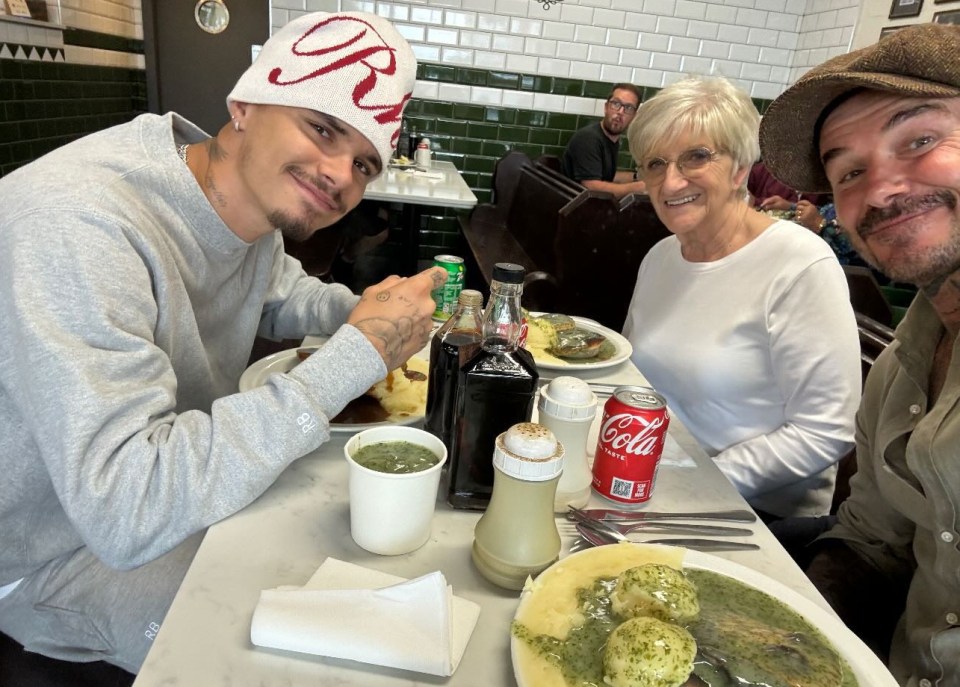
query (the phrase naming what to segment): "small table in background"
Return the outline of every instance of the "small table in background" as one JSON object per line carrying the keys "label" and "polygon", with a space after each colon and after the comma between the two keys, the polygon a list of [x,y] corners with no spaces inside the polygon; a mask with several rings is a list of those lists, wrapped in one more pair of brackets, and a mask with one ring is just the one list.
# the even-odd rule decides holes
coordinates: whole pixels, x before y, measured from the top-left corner
{"label": "small table in background", "polygon": [[404,254],[404,268],[411,274],[416,272],[419,252],[419,225],[423,205],[468,210],[477,205],[477,199],[453,163],[445,161],[434,161],[429,170],[387,168],[385,172],[367,186],[363,199],[368,200],[402,203],[402,211]]}

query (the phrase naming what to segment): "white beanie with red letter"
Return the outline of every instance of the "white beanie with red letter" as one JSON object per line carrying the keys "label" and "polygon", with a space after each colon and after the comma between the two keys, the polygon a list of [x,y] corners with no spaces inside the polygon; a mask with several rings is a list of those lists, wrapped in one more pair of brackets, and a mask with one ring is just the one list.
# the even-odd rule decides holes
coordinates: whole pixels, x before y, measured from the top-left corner
{"label": "white beanie with red letter", "polygon": [[411,97],[416,77],[416,60],[408,43],[388,21],[376,15],[359,12],[328,13],[316,12],[294,19],[276,32],[263,46],[256,60],[242,75],[227,98],[228,104],[233,101],[307,108],[333,116],[348,124],[364,135],[377,150],[384,168],[390,158],[399,138],[403,108]]}

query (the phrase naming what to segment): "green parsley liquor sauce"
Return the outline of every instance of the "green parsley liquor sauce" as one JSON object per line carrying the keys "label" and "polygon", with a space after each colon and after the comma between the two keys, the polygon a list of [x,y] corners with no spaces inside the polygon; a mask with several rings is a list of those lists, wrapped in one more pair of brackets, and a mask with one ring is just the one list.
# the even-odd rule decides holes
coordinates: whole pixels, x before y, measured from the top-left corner
{"label": "green parsley liquor sauce", "polygon": [[353,460],[358,464],[369,469],[386,473],[409,473],[423,471],[439,463],[439,457],[430,450],[422,446],[407,441],[389,441],[369,444],[355,451],[352,455]]}
{"label": "green parsley liquor sauce", "polygon": [[[822,687],[859,687],[853,672],[822,635],[793,610],[766,594],[722,575],[703,570],[686,570],[686,575],[698,586],[701,611],[699,619],[687,628],[696,639],[699,647],[733,660],[729,667],[740,677],[759,681],[745,684],[785,685],[780,676],[795,677],[797,669],[809,673],[809,681],[800,683]],[[513,635],[527,644],[542,658],[559,669],[569,687],[604,687],[602,657],[609,634],[625,619],[613,614],[609,597],[616,585],[616,577],[600,577],[589,587],[578,590],[578,605],[586,621],[571,629],[566,639],[534,634],[523,624],[514,621],[512,628]],[[699,653],[695,674],[706,678],[717,675]],[[732,684],[726,676],[711,683],[692,676],[689,685]],[[783,646],[783,651],[770,651],[770,645]]]}

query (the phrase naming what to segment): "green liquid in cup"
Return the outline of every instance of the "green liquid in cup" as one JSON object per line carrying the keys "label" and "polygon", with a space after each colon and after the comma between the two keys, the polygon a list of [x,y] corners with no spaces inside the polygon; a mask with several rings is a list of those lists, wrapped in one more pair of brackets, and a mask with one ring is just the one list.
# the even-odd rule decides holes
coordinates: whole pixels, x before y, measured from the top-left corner
{"label": "green liquid in cup", "polygon": [[397,474],[423,471],[439,463],[439,457],[430,450],[422,446],[407,441],[389,441],[370,444],[359,449],[352,454],[353,460],[360,465],[369,469],[381,472]]}

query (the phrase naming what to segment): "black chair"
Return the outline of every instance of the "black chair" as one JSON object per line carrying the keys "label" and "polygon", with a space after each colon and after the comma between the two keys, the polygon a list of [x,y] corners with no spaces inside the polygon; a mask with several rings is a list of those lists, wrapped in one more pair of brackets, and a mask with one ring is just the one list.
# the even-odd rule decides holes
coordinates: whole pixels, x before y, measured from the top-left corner
{"label": "black chair", "polygon": [[889,327],[893,324],[893,312],[872,271],[868,267],[849,265],[842,265],[846,277],[850,294],[850,300],[855,312],[861,313],[884,326]]}
{"label": "black chair", "polygon": [[21,645],[6,635],[0,633],[0,684],[4,687],[131,687],[135,676],[115,666],[104,662],[76,663],[49,658],[36,653],[26,652]]}

